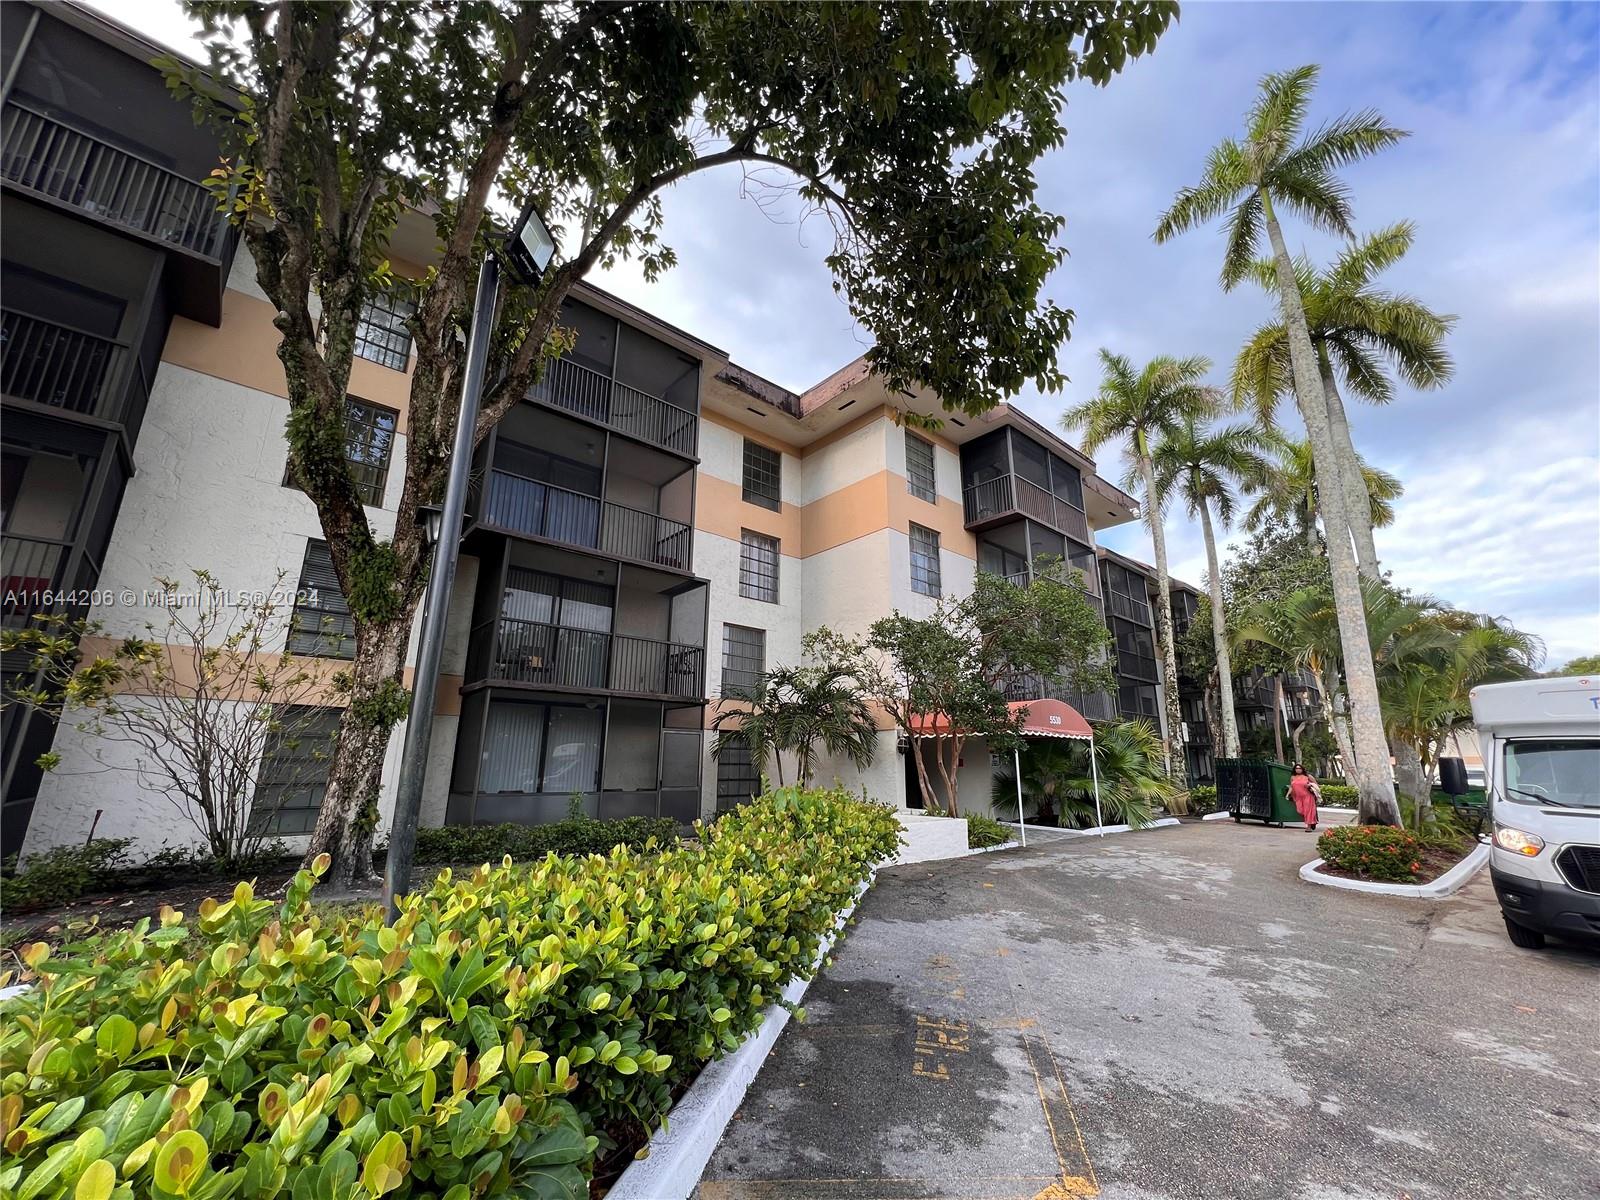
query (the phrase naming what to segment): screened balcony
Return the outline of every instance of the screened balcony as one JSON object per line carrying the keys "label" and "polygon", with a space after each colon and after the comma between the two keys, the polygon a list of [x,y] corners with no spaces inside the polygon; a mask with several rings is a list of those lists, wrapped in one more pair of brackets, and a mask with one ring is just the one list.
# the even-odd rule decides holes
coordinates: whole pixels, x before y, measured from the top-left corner
{"label": "screened balcony", "polygon": [[9,308],[0,309],[0,392],[5,396],[111,421],[120,421],[128,407],[143,408],[148,399],[149,382],[141,362],[124,343]]}
{"label": "screened balcony", "polygon": [[1030,518],[1086,545],[1092,541],[1083,505],[1082,480],[1078,468],[1013,428],[994,431],[961,447],[965,525],[970,529],[981,529],[1019,518]]}
{"label": "screened balcony", "polygon": [[1065,569],[1074,574],[1098,610],[1105,611],[1100,599],[1101,585],[1094,552],[1090,546],[1076,542],[1036,521],[1025,519],[990,527],[977,541],[979,569],[1002,577],[1019,586],[1025,586],[1045,571]]}

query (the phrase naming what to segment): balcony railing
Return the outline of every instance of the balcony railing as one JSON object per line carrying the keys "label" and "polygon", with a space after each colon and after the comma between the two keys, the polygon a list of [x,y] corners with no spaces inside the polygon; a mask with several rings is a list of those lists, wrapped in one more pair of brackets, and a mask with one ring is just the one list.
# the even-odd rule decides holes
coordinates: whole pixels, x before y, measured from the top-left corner
{"label": "balcony railing", "polygon": [[1085,694],[1056,682],[1046,683],[1039,676],[1027,675],[1012,680],[1005,690],[1007,701],[1055,699],[1068,704],[1086,718],[1093,721],[1110,720],[1116,715],[1112,697],[1104,693]]}
{"label": "balcony railing", "polygon": [[1002,475],[964,488],[964,512],[966,526],[971,526],[1015,513],[1035,519],[1083,543],[1091,540],[1086,516],[1081,509],[1054,495],[1050,491],[1017,475]]}
{"label": "balcony railing", "polygon": [[217,259],[226,227],[213,196],[199,184],[149,160],[76,129],[12,99],[5,104],[0,145],[0,172],[8,182],[70,207],[207,258]]}
{"label": "balcony railing", "polygon": [[1152,656],[1118,649],[1115,654],[1118,674],[1143,682],[1154,683],[1159,681],[1156,659]]}
{"label": "balcony railing", "polygon": [[9,309],[0,310],[0,392],[11,397],[111,420],[121,419],[128,394],[127,371],[134,370],[139,388],[148,391],[142,370],[126,345],[71,327]]}
{"label": "balcony railing", "polygon": [[692,533],[688,524],[504,471],[491,469],[481,519],[497,527],[614,555],[686,571],[690,569]]}
{"label": "balcony railing", "polygon": [[496,651],[489,677],[500,681],[700,699],[704,697],[704,648],[634,636],[571,628],[511,618],[500,618]]}
{"label": "balcony railing", "polygon": [[530,388],[529,396],[681,455],[692,456],[696,453],[698,419],[696,414],[668,401],[624,384],[569,359],[561,358],[549,364],[542,379]]}
{"label": "balcony railing", "polygon": [[61,572],[71,547],[70,543],[57,540],[17,537],[7,534],[0,541],[0,623],[9,628],[21,628],[37,613],[53,611],[61,606],[55,593],[61,586]]}
{"label": "balcony railing", "polygon": [[1147,626],[1153,626],[1152,612],[1148,602],[1122,594],[1113,590],[1108,592],[1109,608],[1112,616],[1119,617]]}

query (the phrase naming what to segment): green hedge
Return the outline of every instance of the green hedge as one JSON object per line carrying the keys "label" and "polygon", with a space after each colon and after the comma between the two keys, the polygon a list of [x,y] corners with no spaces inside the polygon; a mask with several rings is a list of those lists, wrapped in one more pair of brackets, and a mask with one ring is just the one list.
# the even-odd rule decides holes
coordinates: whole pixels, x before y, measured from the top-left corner
{"label": "green hedge", "polygon": [[1217,788],[1211,785],[1203,785],[1190,788],[1188,794],[1188,814],[1199,816],[1218,811],[1219,798]]}
{"label": "green hedge", "polygon": [[988,816],[980,814],[970,814],[966,817],[967,825],[968,845],[970,849],[980,849],[1001,845],[1014,840],[1016,835],[1010,827]]}
{"label": "green hedge", "polygon": [[1327,865],[1352,872],[1362,878],[1388,882],[1412,883],[1421,866],[1419,858],[1424,843],[1413,834],[1398,828],[1382,826],[1344,826],[1331,828],[1319,835],[1317,843],[1318,852]]}
{"label": "green hedge", "polygon": [[572,817],[543,825],[497,824],[418,829],[415,861],[423,864],[495,862],[508,855],[517,860],[532,860],[551,852],[578,855],[607,853],[618,844],[640,849],[653,837],[664,846],[676,838],[677,824],[672,819],[637,816],[613,820],[598,820],[587,817]]}
{"label": "green hedge", "polygon": [[312,906],[313,872],[299,872],[281,904],[259,898],[242,882],[228,899],[66,947],[57,958],[41,943],[23,953],[35,988],[0,1007],[0,1123],[5,1130],[0,1192],[44,1200],[290,1198],[530,1196],[545,1200],[583,1200],[594,1157],[615,1130],[654,1126],[704,1062],[736,1047],[789,980],[809,973],[820,943],[874,865],[896,849],[900,827],[891,811],[839,792],[783,790],[699,829],[699,845],[617,847],[604,857],[549,856],[531,866],[485,866],[459,877],[445,870],[427,891],[407,898],[397,925],[386,929],[374,915]]}
{"label": "green hedge", "polygon": [[1359,804],[1359,792],[1356,787],[1343,784],[1320,783],[1319,787],[1323,804],[1342,807],[1357,808]]}

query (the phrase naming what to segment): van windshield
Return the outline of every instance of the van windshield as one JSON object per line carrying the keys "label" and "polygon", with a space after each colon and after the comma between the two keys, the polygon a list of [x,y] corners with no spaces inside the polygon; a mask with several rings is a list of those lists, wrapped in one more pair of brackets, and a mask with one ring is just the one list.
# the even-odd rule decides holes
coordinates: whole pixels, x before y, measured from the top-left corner
{"label": "van windshield", "polygon": [[1600,739],[1510,741],[1505,750],[1505,790],[1512,802],[1557,807],[1600,809]]}

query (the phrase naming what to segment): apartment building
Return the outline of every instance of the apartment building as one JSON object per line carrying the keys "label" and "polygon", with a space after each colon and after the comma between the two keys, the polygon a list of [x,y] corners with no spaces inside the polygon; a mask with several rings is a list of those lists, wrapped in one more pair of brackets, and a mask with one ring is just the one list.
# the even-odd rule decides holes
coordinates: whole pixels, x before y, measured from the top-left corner
{"label": "apartment building", "polygon": [[[422,822],[546,821],[564,814],[574,794],[599,817],[658,813],[684,822],[739,802],[757,788],[763,764],[710,756],[706,729],[719,704],[737,704],[765,669],[798,661],[804,632],[824,626],[855,635],[892,610],[922,617],[984,570],[1025,580],[1043,554],[1076,568],[1096,604],[1121,620],[1131,611],[1096,560],[1095,532],[1136,518],[1136,502],[1096,474],[1093,461],[1010,405],[976,418],[946,415],[934,394],[893,392],[859,359],[803,392],[790,392],[732,363],[728,353],[595,287],[578,286],[561,316],[577,342],[477,450],[459,575],[452,595]],[[91,617],[109,639],[146,634],[165,620],[146,594],[153,579],[207,569],[229,590],[297,590],[283,644],[331,678],[354,653],[353,629],[312,504],[286,477],[287,396],[272,315],[249,261],[198,185],[217,154],[148,64],[160,48],[71,5],[0,5],[7,60],[3,150],[5,331],[0,357],[4,431],[4,622],[14,625],[50,609]],[[141,781],[135,758],[66,722],[5,715],[5,846],[27,852],[96,835],[134,837],[144,849],[193,838],[165,798]],[[350,384],[349,458],[376,534],[392,531],[404,457],[411,350],[403,303],[375,300],[363,317]],[[272,800],[272,831],[292,843],[312,829],[322,792],[304,744],[268,746],[258,793]],[[884,724],[871,768],[824,762],[818,772],[894,804],[921,803],[896,732]],[[420,276],[434,250],[430,222],[403,220],[389,254],[396,272]],[[987,796],[988,755],[974,745],[962,766],[964,795]],[[404,728],[392,737],[379,815],[387,824]],[[331,734],[342,701],[330,686],[307,718]],[[1119,696],[1062,696],[1096,720],[1112,717]],[[938,433],[906,429],[905,412],[944,418]],[[49,748],[61,759],[49,774],[32,765]],[[1037,681],[1018,686],[1018,699],[1048,691]],[[1160,712],[1142,691],[1129,702]]]}

